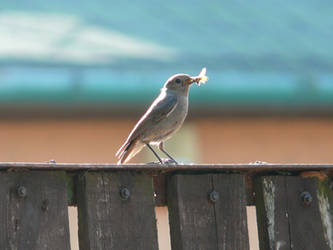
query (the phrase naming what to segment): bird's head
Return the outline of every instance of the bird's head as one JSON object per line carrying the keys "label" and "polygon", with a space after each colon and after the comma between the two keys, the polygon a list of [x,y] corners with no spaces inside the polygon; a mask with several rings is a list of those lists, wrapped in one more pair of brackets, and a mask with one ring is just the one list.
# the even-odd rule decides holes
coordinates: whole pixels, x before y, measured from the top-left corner
{"label": "bird's head", "polygon": [[208,80],[208,79],[205,75],[205,73],[206,71],[204,67],[204,74],[202,70],[202,72],[199,76],[191,77],[190,75],[184,74],[177,74],[172,76],[168,79],[164,85],[164,88],[168,90],[170,90],[177,91],[182,93],[187,94],[189,88],[195,81],[199,86],[201,82],[204,82]]}
{"label": "bird's head", "polygon": [[178,74],[171,76],[166,82],[164,85],[164,88],[168,90],[170,90],[182,92],[187,92],[190,86],[193,82],[191,77],[189,75],[185,74]]}

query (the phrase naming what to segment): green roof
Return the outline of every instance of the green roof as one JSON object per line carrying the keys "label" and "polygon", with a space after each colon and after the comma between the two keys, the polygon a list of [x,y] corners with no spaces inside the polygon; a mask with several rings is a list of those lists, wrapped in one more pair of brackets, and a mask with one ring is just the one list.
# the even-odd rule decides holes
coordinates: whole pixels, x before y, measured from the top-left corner
{"label": "green roof", "polygon": [[320,0],[294,1],[285,2],[281,0],[270,2],[259,0],[249,2],[243,1],[187,1],[183,2],[173,1],[160,2],[148,1],[133,2],[125,1],[66,1],[62,0],[51,2],[2,0],[0,15],[0,104],[6,107],[24,105],[63,105],[67,107],[74,105],[97,105],[112,109],[119,108],[116,104],[128,103],[127,108],[145,105],[157,94],[164,81],[172,74],[183,72],[196,75],[204,65],[207,69],[210,81],[202,87],[193,87],[191,93],[191,101],[201,107],[218,109],[226,107],[235,108],[292,108],[333,109],[333,14],[333,2]]}

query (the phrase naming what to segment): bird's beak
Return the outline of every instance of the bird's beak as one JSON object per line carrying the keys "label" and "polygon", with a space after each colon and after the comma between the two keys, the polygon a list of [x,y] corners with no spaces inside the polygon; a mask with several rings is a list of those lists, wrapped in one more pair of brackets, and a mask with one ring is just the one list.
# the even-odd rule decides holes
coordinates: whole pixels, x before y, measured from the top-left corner
{"label": "bird's beak", "polygon": [[186,83],[190,85],[191,84],[195,82],[200,86],[201,83],[206,83],[208,81],[208,77],[206,75],[206,68],[204,67],[201,71],[199,75],[194,77],[190,77],[190,79],[186,80]]}
{"label": "bird's beak", "polygon": [[189,85],[190,85],[195,82],[196,82],[196,78],[194,77],[189,78],[191,79],[187,79],[185,83]]}

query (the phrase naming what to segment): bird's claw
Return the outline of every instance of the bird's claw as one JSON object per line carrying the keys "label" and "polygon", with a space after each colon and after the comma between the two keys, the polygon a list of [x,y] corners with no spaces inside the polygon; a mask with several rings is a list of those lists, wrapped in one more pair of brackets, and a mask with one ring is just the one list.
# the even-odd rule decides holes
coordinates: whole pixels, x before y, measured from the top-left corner
{"label": "bird's claw", "polygon": [[251,165],[264,165],[269,163],[265,162],[257,160],[258,161],[248,163]]}
{"label": "bird's claw", "polygon": [[159,162],[150,162],[146,164],[150,165],[178,165],[178,164],[175,160],[169,159],[162,159],[161,158],[162,162],[158,161]]}
{"label": "bird's claw", "polygon": [[162,163],[158,161],[159,162],[151,162],[145,163],[148,165],[158,165],[162,164]]}
{"label": "bird's claw", "polygon": [[170,165],[174,164],[172,165],[178,165],[178,164],[175,160],[171,159],[162,159],[162,164]]}

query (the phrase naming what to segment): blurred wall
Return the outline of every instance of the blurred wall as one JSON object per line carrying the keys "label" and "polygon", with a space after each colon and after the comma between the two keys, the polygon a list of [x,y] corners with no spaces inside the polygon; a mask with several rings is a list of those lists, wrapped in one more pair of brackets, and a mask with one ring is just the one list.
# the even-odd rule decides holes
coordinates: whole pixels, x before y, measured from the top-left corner
{"label": "blurred wall", "polygon": [[257,160],[270,162],[293,163],[291,162],[316,163],[333,163],[333,157],[332,149],[333,143],[333,119],[317,118],[251,118],[247,119],[205,119],[199,120],[197,124],[199,133],[201,156],[201,161],[207,163],[231,162],[235,163],[239,162],[243,163],[252,162]]}
{"label": "blurred wall", "polygon": [[[165,145],[176,158],[186,162],[211,163],[244,163],[258,160],[270,162],[280,162],[333,163],[332,149],[333,145],[333,119],[324,118],[211,118],[207,117],[187,120],[184,127]],[[0,161],[48,161],[52,158],[58,162],[116,162],[115,153],[124,141],[138,118],[108,118],[110,119],[46,120],[42,119],[32,120],[1,120],[0,125]],[[131,162],[146,162],[154,159],[149,151],[145,150],[134,158]]]}

